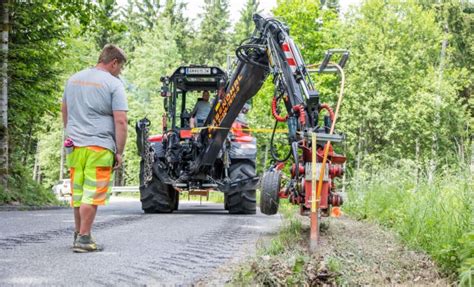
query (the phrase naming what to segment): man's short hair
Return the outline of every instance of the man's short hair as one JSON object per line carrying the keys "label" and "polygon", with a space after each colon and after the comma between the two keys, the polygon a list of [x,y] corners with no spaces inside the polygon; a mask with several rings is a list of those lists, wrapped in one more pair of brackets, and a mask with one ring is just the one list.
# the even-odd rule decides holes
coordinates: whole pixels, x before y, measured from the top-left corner
{"label": "man's short hair", "polygon": [[117,46],[112,44],[108,44],[106,45],[105,45],[99,57],[98,62],[98,63],[102,63],[107,64],[114,60],[115,58],[121,64],[126,62],[127,58],[123,50]]}

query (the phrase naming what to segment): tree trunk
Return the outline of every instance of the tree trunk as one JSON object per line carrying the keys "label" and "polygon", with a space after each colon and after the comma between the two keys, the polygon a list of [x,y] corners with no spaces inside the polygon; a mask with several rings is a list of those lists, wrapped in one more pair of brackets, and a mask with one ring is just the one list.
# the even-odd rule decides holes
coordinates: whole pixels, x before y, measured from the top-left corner
{"label": "tree trunk", "polygon": [[2,89],[0,99],[0,184],[7,192],[8,186],[9,162],[9,150],[8,143],[9,139],[8,132],[8,72],[8,53],[9,19],[8,0],[0,0],[0,11],[2,19],[2,58],[1,75]]}
{"label": "tree trunk", "polygon": [[40,182],[40,164],[39,160],[40,152],[40,144],[38,141],[36,148],[34,165],[33,170],[33,180],[37,182]]}

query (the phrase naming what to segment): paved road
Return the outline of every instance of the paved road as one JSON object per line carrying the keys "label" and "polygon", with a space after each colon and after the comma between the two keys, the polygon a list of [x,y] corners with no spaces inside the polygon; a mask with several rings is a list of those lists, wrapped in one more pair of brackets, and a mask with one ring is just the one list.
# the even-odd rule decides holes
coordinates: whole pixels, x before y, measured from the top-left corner
{"label": "paved road", "polygon": [[252,216],[230,215],[224,210],[222,204],[191,202],[181,201],[180,210],[172,214],[161,214],[147,215],[143,214],[138,199],[112,200],[110,205],[99,209],[93,234],[105,248],[102,252],[83,254],[76,254],[71,251],[73,227],[72,209],[37,211],[20,211],[0,212],[0,286],[92,286],[153,286],[165,284],[177,285],[188,285],[199,281],[206,282],[212,278],[214,283],[226,279],[220,273],[223,267],[253,254],[257,240],[275,232],[280,224],[280,216],[266,216],[260,213]]}

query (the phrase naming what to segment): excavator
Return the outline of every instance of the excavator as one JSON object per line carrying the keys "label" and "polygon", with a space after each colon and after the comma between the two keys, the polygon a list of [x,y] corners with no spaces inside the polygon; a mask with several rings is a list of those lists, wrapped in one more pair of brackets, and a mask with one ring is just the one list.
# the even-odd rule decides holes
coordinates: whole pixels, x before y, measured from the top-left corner
{"label": "excavator", "polygon": [[[150,121],[145,117],[136,124],[138,151],[141,157],[140,184],[142,208],[145,213],[168,213],[178,209],[179,201],[179,192],[216,190],[224,193],[224,207],[232,214],[256,214],[256,189],[260,188],[260,211],[268,216],[277,213],[280,199],[287,198],[291,203],[299,205],[302,214],[309,214],[317,205],[318,215],[328,215],[331,208],[342,205],[342,197],[338,194],[334,180],[343,175],[346,158],[335,152],[332,143],[341,143],[345,135],[335,132],[335,124],[342,97],[342,88],[335,113],[328,104],[322,103],[314,82],[310,74],[330,72],[342,73],[349,56],[348,50],[335,49],[327,51],[321,65],[307,65],[290,35],[289,28],[282,22],[270,16],[253,14],[255,29],[251,37],[242,42],[236,50],[236,59],[233,71],[228,74],[218,67],[199,65],[184,66],[177,68],[171,76],[165,76],[160,79],[162,83],[161,94],[164,99],[163,129],[161,135],[149,136]],[[271,77],[274,85],[274,95],[269,109],[275,120],[270,143],[273,160],[260,179],[256,172],[256,140],[247,124],[238,121],[244,106],[261,88],[267,77]],[[190,113],[185,101],[192,93],[208,90],[215,95],[210,104],[210,112],[202,127],[190,128]],[[288,153],[281,157],[276,150],[274,140],[278,122],[287,126]],[[285,176],[283,170],[288,163],[289,176]],[[333,56],[337,57],[338,63],[331,61]]]}

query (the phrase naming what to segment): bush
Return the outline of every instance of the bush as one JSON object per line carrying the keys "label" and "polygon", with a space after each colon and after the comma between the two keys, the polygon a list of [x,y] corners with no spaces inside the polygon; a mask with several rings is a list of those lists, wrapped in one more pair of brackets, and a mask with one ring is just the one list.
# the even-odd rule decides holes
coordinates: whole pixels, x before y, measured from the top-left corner
{"label": "bush", "polygon": [[436,175],[430,180],[425,177],[417,176],[415,164],[405,163],[398,167],[390,167],[374,172],[370,175],[363,171],[355,174],[348,190],[349,201],[345,206],[345,210],[360,219],[369,219],[396,230],[408,245],[426,251],[437,262],[446,274],[458,274],[460,280],[468,280],[465,276],[471,276],[474,264],[473,254],[474,236],[472,232],[473,199],[472,178],[467,169],[447,169]]}
{"label": "bush", "polygon": [[54,205],[58,203],[52,191],[44,187],[40,184],[34,181],[26,169],[20,166],[14,166],[10,171],[11,175],[8,182],[9,188],[7,193],[2,187],[0,190],[0,204],[15,202],[17,202],[23,205],[34,206]]}

